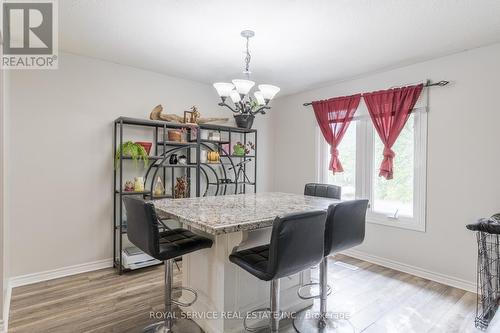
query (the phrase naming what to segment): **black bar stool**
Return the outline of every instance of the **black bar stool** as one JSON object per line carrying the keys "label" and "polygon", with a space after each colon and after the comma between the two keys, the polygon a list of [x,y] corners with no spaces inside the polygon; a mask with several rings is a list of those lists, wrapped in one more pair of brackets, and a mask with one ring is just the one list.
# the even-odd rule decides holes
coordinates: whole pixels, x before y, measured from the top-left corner
{"label": "black bar stool", "polygon": [[281,315],[279,308],[279,300],[280,278],[296,274],[321,262],[324,255],[324,235],[326,216],[326,211],[311,211],[278,217],[274,220],[270,244],[239,251],[235,251],[229,256],[229,260],[261,280],[271,281],[270,290],[270,309],[260,309],[251,312],[253,313],[267,311],[271,311],[271,321],[269,326],[255,327],[248,327],[245,318],[244,323],[245,330],[255,332],[270,326],[271,333],[278,332]]}
{"label": "black bar stool", "polygon": [[[342,188],[339,186],[330,184],[312,183],[307,183],[304,188],[304,195],[329,198],[340,200],[341,198],[341,192]],[[318,295],[304,295],[303,291],[311,287],[319,285],[319,283],[313,282],[308,282],[310,283],[301,284],[297,292],[299,297],[304,300],[318,298]],[[327,295],[331,294],[332,290],[330,286],[328,286]],[[301,273],[301,281],[303,281],[304,277],[303,273]]]}
{"label": "black bar stool", "polygon": [[341,192],[342,188],[340,186],[328,184],[313,183],[309,183],[305,185],[304,191],[304,195],[313,196],[323,197],[335,199],[341,199]]}
{"label": "black bar stool", "polygon": [[335,322],[332,318],[328,318],[327,313],[328,280],[327,276],[328,268],[328,256],[337,252],[353,247],[362,243],[365,235],[365,228],[366,212],[368,204],[368,200],[353,200],[331,205],[328,210],[328,215],[325,230],[324,240],[325,244],[324,249],[324,258],[320,265],[320,295],[314,298],[320,298],[320,312],[316,313],[310,310],[300,312],[293,322],[294,327],[298,332],[305,333],[322,332],[320,333],[339,332]]}
{"label": "black bar stool", "polygon": [[[195,234],[188,230],[180,228],[176,229],[169,229],[160,233],[158,227],[160,223],[156,214],[154,205],[135,198],[123,197],[127,216],[128,230],[128,237],[131,242],[140,249],[152,257],[165,262],[165,320],[148,326],[144,330],[144,332],[167,333],[184,333],[188,332],[192,333],[201,332],[201,330],[193,321],[183,318],[175,318],[172,308],[173,303],[179,306],[190,306],[196,301],[197,297],[196,291],[190,288],[183,287],[177,288],[173,288],[173,266],[174,258],[199,250],[212,247],[212,240]],[[188,303],[183,303],[177,300],[172,299],[172,293],[174,289],[180,289],[189,291],[193,294],[194,300]]]}

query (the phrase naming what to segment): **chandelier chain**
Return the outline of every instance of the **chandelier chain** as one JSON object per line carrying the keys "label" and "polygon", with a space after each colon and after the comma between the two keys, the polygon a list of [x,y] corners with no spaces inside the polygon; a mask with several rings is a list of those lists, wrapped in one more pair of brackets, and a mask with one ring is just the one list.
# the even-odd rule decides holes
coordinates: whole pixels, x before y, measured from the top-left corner
{"label": "chandelier chain", "polygon": [[249,51],[249,37],[246,37],[246,49],[245,66],[245,72],[243,72],[247,75],[247,79],[250,75],[249,66],[251,59],[251,55]]}

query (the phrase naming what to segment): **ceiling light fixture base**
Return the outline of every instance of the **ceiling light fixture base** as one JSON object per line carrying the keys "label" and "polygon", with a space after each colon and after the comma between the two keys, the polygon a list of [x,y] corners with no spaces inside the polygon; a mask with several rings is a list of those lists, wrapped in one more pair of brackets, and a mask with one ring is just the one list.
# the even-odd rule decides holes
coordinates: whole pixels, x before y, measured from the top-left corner
{"label": "ceiling light fixture base", "polygon": [[241,32],[241,36],[245,38],[251,38],[255,36],[255,32],[251,30],[244,30]]}

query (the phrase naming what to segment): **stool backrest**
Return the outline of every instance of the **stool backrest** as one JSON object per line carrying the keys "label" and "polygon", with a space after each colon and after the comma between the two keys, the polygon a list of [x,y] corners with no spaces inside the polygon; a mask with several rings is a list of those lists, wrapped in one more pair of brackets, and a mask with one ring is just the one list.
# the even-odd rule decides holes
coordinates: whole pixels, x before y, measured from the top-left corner
{"label": "stool backrest", "polygon": [[301,213],[291,214],[276,218],[273,224],[269,254],[269,258],[267,270],[270,276],[274,279],[292,275],[318,264],[322,260],[324,251],[324,237],[326,218],[326,211],[311,211]]}
{"label": "stool backrest", "polygon": [[365,236],[366,213],[368,204],[368,200],[352,200],[329,206],[328,216],[325,228],[325,257],[333,253],[338,252],[353,247],[362,243]]}
{"label": "stool backrest", "polygon": [[158,221],[154,205],[151,203],[147,203],[140,199],[129,197],[124,197],[123,201],[125,205],[127,220],[127,234],[130,241],[140,249],[149,255],[155,258],[157,257],[159,250],[159,240]]}
{"label": "stool backrest", "polygon": [[341,199],[341,187],[336,185],[325,184],[313,183],[309,183],[305,185],[304,191],[304,195],[313,196],[324,197],[336,199]]}

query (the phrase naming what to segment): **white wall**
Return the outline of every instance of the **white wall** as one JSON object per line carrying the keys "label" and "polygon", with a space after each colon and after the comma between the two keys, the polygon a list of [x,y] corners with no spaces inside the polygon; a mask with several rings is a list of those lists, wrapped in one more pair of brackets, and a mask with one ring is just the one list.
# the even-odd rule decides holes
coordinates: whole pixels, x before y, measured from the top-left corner
{"label": "white wall", "polygon": [[[5,251],[10,253],[5,269],[11,277],[110,258],[111,248],[112,121],[119,116],[147,117],[153,105],[162,103],[168,112],[177,113],[196,103],[204,116],[232,116],[216,105],[217,97],[211,86],[88,58],[62,53],[60,60],[60,69],[53,71],[12,71],[10,79],[9,105],[6,113],[6,186],[5,233],[9,243]],[[431,93],[428,134],[429,138],[428,159],[427,232],[423,233],[370,224],[365,242],[358,250],[374,255],[471,282],[475,280],[475,240],[472,233],[466,231],[464,225],[478,218],[500,211],[498,166],[500,161],[498,125],[500,118],[495,98],[500,88],[500,44],[378,74],[275,100],[270,115],[257,117],[256,126],[259,130],[259,191],[275,190],[302,193],[304,183],[315,180],[315,121],[311,109],[302,107],[303,102],[419,81],[426,78],[451,80],[452,84],[445,88],[433,88]]]}
{"label": "white wall", "polygon": [[[213,88],[209,85],[183,80],[98,60],[62,53],[58,70],[47,71],[37,70],[13,71],[10,80],[9,132],[8,137],[10,150],[7,155],[9,208],[8,215],[10,246],[10,277],[112,258],[112,121],[119,116],[147,118],[152,108],[161,103],[167,112],[180,114],[192,105],[198,105],[202,116],[219,116],[232,118],[232,114],[217,107],[218,97]],[[259,191],[269,190],[272,177],[267,172],[271,149],[262,143],[259,147]],[[259,116],[254,127],[260,130],[259,142],[269,142],[269,116]]]}
{"label": "white wall", "polygon": [[306,182],[315,181],[315,119],[311,108],[301,106],[304,102],[355,93],[382,89],[396,85],[409,84],[426,79],[453,81],[446,88],[432,88],[430,96],[430,110],[428,118],[427,231],[423,233],[368,223],[365,243],[356,249],[366,254],[395,261],[471,283],[475,282],[476,245],[474,235],[465,229],[465,224],[500,211],[500,146],[500,111],[497,97],[500,90],[500,43],[492,46],[476,49],[430,61],[380,73],[279,99],[275,102],[273,120],[275,131],[275,190],[301,193]]}

